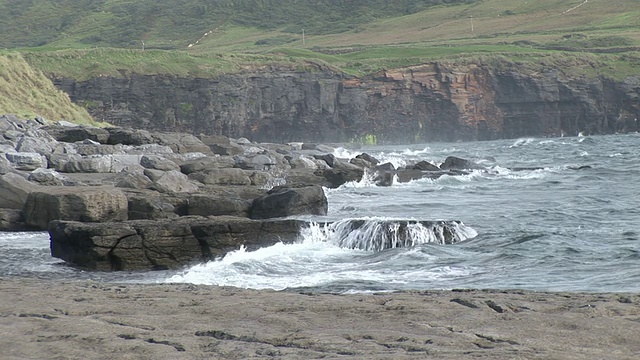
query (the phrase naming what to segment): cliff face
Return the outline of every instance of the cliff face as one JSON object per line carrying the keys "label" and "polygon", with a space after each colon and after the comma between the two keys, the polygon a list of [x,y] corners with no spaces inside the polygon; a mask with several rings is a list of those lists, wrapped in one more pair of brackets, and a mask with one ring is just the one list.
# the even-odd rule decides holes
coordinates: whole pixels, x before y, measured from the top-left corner
{"label": "cliff face", "polygon": [[574,135],[581,131],[590,134],[639,131],[637,120],[640,116],[640,77],[629,78],[621,83],[606,79],[567,79],[554,69],[541,73],[527,74],[514,69],[500,69],[477,65],[449,66],[434,63],[413,67],[386,71],[367,78],[348,77],[323,69],[313,72],[279,71],[258,71],[207,79],[133,75],[126,78],[99,77],[86,81],[54,79],[55,84],[70,95],[72,100],[87,107],[96,119],[117,125],[161,131],[178,131],[199,134],[221,134],[233,137],[246,137],[252,140],[276,142],[303,141],[342,142],[375,135],[378,141],[402,143],[546,136]]}

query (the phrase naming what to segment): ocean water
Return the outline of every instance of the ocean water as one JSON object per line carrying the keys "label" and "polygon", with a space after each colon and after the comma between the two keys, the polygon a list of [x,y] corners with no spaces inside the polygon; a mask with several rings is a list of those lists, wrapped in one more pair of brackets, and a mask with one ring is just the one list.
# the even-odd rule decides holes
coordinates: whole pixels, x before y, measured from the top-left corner
{"label": "ocean water", "polygon": [[[494,141],[369,147],[356,150],[337,148],[336,156],[348,159],[364,151],[381,160],[399,166],[423,160],[438,164],[451,155],[474,160],[484,168],[464,175],[418,180],[379,188],[369,180],[346,184],[337,189],[325,189],[329,202],[329,216],[305,218],[312,221],[360,219],[370,227],[354,236],[338,228],[311,227],[303,231],[297,243],[276,245],[251,252],[241,249],[216,260],[175,271],[106,273],[86,272],[68,267],[49,255],[48,235],[44,233],[0,233],[0,276],[30,277],[125,282],[179,282],[248,288],[342,293],[461,288],[502,288],[547,291],[640,292],[640,134],[623,135],[505,140]],[[365,242],[377,224],[396,220],[455,220],[461,222],[456,234],[464,241],[446,245],[440,243],[432,230],[412,229],[413,246],[387,249],[353,245],[352,241]]]}

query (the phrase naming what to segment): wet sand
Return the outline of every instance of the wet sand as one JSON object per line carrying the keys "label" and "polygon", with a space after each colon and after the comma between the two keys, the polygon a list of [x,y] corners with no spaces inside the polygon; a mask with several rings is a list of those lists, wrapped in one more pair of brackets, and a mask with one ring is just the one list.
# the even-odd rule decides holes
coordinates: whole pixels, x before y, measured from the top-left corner
{"label": "wet sand", "polygon": [[483,290],[463,291],[437,291],[347,295],[259,291],[180,284],[158,285],[126,285],[82,282],[0,279],[0,359],[336,359],[340,358],[373,359],[640,359],[640,294],[597,294]]}

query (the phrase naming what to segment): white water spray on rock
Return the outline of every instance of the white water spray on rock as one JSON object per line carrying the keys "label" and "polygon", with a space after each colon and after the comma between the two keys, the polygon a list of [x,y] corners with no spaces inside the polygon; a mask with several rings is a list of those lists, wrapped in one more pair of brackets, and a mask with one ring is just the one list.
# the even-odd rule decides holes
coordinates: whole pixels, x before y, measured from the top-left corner
{"label": "white water spray on rock", "polygon": [[459,221],[427,221],[405,220],[375,219],[347,219],[326,224],[311,223],[309,227],[302,230],[301,235],[304,241],[332,243],[340,247],[370,251],[380,251],[393,248],[410,247],[420,244],[430,243],[441,244],[452,244],[476,237],[478,232]]}

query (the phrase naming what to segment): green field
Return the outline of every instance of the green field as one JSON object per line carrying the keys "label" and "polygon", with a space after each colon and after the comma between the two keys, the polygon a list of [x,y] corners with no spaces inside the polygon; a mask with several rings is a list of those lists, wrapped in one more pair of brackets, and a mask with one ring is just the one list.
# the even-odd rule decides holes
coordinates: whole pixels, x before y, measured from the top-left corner
{"label": "green field", "polygon": [[0,0],[0,20],[4,28],[0,48],[25,52],[28,61],[46,72],[64,71],[65,75],[82,78],[122,71],[146,73],[170,73],[183,76],[206,76],[236,71],[253,62],[287,62],[302,58],[325,62],[354,74],[366,74],[384,67],[397,67],[445,58],[482,54],[543,53],[554,52],[634,54],[640,49],[640,0],[618,0],[614,2],[602,0],[548,0],[526,1],[500,0],[319,0],[181,0],[166,2],[151,0]]}

